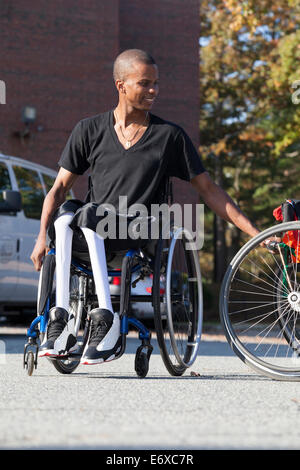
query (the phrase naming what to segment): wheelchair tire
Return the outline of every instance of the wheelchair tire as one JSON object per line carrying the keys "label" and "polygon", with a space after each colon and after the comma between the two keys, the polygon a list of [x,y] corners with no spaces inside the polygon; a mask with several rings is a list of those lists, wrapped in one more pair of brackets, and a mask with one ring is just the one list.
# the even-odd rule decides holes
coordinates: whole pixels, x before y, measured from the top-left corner
{"label": "wheelchair tire", "polygon": [[[298,262],[300,251],[300,220],[276,225],[265,230],[247,242],[236,255],[231,262],[225,274],[221,288],[219,305],[221,321],[228,341],[233,350],[242,361],[258,373],[277,380],[300,381],[300,372],[299,343],[297,337],[300,330],[300,271]],[[277,242],[272,249],[267,249],[263,242],[273,237]],[[291,247],[293,241],[292,236],[296,238],[296,252]]]}
{"label": "wheelchair tire", "polygon": [[172,227],[170,240],[160,239],[157,244],[153,280],[153,294],[154,320],[158,343],[163,361],[170,374],[174,376],[180,376],[193,364],[197,356],[202,330],[203,304],[201,275],[198,254],[197,250],[186,250],[186,243],[190,243],[191,239],[185,229]]}

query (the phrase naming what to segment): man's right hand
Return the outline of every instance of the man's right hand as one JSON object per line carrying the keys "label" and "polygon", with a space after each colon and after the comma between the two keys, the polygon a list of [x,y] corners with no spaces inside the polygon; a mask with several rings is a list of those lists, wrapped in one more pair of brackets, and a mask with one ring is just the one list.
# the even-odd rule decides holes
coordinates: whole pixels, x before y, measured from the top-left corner
{"label": "man's right hand", "polygon": [[42,261],[45,255],[49,250],[49,249],[46,245],[46,241],[44,237],[38,237],[32,253],[30,257],[33,263],[36,270],[37,271],[41,271]]}

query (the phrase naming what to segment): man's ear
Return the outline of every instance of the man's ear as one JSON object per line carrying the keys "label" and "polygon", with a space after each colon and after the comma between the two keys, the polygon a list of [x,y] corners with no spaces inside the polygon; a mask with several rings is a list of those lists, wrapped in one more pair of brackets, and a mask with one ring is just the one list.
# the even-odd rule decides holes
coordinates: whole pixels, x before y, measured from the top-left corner
{"label": "man's ear", "polygon": [[117,79],[115,83],[117,90],[121,93],[126,93],[126,90],[124,85],[124,81],[119,79]]}

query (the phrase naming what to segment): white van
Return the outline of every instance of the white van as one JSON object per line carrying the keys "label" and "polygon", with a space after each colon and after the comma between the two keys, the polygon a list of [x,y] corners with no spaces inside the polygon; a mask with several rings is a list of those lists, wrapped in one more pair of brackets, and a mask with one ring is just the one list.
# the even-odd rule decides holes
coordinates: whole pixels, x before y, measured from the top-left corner
{"label": "white van", "polygon": [[[41,213],[44,197],[52,186],[56,177],[56,172],[44,166],[30,162],[20,158],[0,154],[0,314],[21,313],[36,305],[36,301],[39,273],[35,271],[30,257],[39,231]],[[69,197],[74,197],[72,190]]]}

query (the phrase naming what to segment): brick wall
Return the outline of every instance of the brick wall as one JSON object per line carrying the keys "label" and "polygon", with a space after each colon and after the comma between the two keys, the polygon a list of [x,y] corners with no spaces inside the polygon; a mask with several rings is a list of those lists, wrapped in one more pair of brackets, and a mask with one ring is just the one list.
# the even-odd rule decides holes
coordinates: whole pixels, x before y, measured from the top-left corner
{"label": "brick wall", "polygon": [[[43,0],[12,0],[7,2],[0,2],[0,39],[1,61],[0,78],[6,82],[6,90],[7,104],[0,107],[0,150],[4,153],[18,156],[56,169],[56,163],[72,128],[80,119],[109,108],[115,99],[111,71],[113,58],[118,52],[118,0],[103,1],[95,0],[54,0],[50,2]],[[22,130],[21,109],[26,104],[33,106],[37,109],[37,121],[32,125],[31,138],[22,140],[13,136],[13,132]],[[86,179],[76,187],[79,194],[85,191]]]}
{"label": "brick wall", "polygon": [[[54,168],[74,124],[80,119],[115,107],[117,97],[112,80],[112,63],[117,54],[124,49],[136,47],[148,50],[156,59],[160,72],[160,97],[152,112],[183,126],[197,146],[198,142],[198,95],[199,91],[198,72],[199,0],[154,0],[150,2],[139,0],[54,0],[50,2],[43,0],[9,0],[0,3],[0,50],[1,58],[0,79],[6,82],[6,105],[0,105],[0,152],[18,156]],[[37,111],[37,121],[33,124],[29,138],[16,137],[15,133],[25,129],[20,119],[23,105],[33,105]],[[183,182],[176,181],[175,188],[180,200],[184,202],[197,199],[191,187]],[[78,197],[83,197],[86,190],[86,178],[82,178],[75,188]]]}
{"label": "brick wall", "polygon": [[[153,0],[149,2],[138,0],[121,0],[120,5],[120,51],[131,48],[138,48],[147,50],[155,59],[159,67],[160,79],[160,95],[152,110],[154,114],[181,125],[189,135],[197,148],[199,144],[199,52],[198,44],[199,32],[199,0]],[[175,199],[181,203],[198,202],[198,197],[189,183],[174,178],[174,185]]]}

